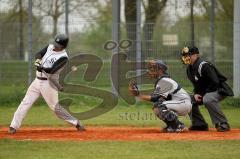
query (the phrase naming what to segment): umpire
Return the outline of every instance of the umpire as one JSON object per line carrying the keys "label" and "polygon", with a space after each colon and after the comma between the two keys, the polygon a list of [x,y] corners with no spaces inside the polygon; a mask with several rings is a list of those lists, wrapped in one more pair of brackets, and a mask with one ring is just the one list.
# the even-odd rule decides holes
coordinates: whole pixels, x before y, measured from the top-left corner
{"label": "umpire", "polygon": [[182,62],[187,65],[187,74],[188,78],[192,83],[194,87],[194,95],[192,95],[192,105],[193,103],[192,110],[190,116],[192,123],[191,128],[190,126],[189,130],[208,131],[208,125],[199,110],[199,105],[204,104],[208,111],[210,115],[213,124],[214,124],[217,131],[222,132],[229,131],[230,127],[228,121],[226,117],[220,108],[220,101],[224,99],[227,96],[233,96],[232,89],[228,86],[226,82],[227,78],[222,75],[216,68],[215,66],[208,62],[201,59],[199,55],[199,51],[197,47],[184,47],[182,51]]}

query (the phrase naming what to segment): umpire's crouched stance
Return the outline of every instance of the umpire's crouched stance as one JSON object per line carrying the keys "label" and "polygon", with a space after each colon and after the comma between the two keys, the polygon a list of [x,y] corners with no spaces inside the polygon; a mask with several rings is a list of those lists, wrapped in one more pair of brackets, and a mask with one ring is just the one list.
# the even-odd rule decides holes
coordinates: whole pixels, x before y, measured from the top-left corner
{"label": "umpire's crouched stance", "polygon": [[208,125],[201,114],[198,105],[204,104],[209,112],[212,122],[215,126],[218,131],[222,132],[231,130],[227,119],[223,113],[220,108],[219,102],[225,98],[223,97],[229,96],[233,96],[232,89],[228,86],[226,82],[227,78],[222,75],[212,64],[203,60],[199,56],[199,51],[197,47],[184,47],[182,51],[182,62],[187,65],[188,65],[187,70],[187,75],[189,79],[192,83],[194,87],[194,94],[192,97],[192,101],[193,105],[192,112],[190,115],[192,121],[192,125],[188,130],[195,130],[208,131]]}
{"label": "umpire's crouched stance", "polygon": [[168,76],[167,71],[167,65],[161,60],[153,60],[149,62],[148,68],[148,72],[151,78],[153,78],[157,79],[155,85],[155,89],[152,93],[151,95],[147,95],[141,94],[139,92],[136,84],[134,83],[130,83],[129,88],[130,93],[135,96],[138,96],[140,99],[148,101],[152,101],[154,103],[153,108],[153,110],[157,117],[165,122],[167,126],[163,130],[163,131],[168,132],[179,132],[183,131],[185,127],[183,123],[178,120],[178,116],[186,116],[191,110],[192,105],[190,97],[186,91],[175,81]]}

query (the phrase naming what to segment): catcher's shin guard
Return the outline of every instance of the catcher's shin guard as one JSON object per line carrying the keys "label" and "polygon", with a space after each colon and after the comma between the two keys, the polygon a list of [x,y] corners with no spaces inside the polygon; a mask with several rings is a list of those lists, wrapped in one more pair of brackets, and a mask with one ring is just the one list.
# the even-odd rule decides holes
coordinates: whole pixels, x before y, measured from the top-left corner
{"label": "catcher's shin guard", "polygon": [[[154,105],[153,110],[156,116],[160,119],[166,123],[167,127],[166,129],[170,128],[172,130],[169,132],[178,132],[182,131],[183,128],[184,130],[184,124],[179,121],[178,118],[177,114],[173,111],[168,109],[169,108],[165,107],[167,106],[161,103],[158,102],[154,103]],[[178,130],[180,129],[181,127],[181,130]]]}

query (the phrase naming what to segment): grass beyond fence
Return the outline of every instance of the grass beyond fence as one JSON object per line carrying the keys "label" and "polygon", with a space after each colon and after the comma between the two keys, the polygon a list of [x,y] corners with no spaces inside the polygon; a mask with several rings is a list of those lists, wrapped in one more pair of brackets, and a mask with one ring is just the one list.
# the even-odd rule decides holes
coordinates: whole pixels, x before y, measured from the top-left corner
{"label": "grass beyond fence", "polygon": [[[15,61],[5,62],[1,61],[0,64],[0,85],[15,85],[13,84],[20,85],[27,85],[28,75],[28,64],[27,62]],[[186,66],[185,66],[179,61],[167,61],[169,69],[169,73],[173,79],[174,79],[184,86],[187,87],[191,86],[191,83],[187,80],[186,73]],[[97,80],[92,82],[93,86],[107,87],[111,86],[110,72],[111,68],[111,63],[108,61],[104,61],[104,64],[98,75]],[[227,61],[223,62],[216,62],[216,65],[219,70],[228,78],[228,82],[232,87],[233,73],[233,69],[232,65],[233,65],[232,61]],[[71,74],[71,81],[73,81],[77,83],[85,82],[82,78],[85,71],[86,66],[82,65],[77,71]],[[33,66],[33,79],[35,76],[35,69]]]}
{"label": "grass beyond fence", "polygon": [[[15,105],[19,103],[24,96],[27,89],[28,73],[28,62],[12,61],[6,61],[8,62],[1,61],[0,64],[0,105]],[[86,67],[86,65],[79,66],[77,71],[70,73],[68,80],[72,83],[77,84],[81,84],[90,86],[98,88],[102,88],[109,91],[112,91],[111,84],[110,69],[111,71],[110,61],[104,61],[104,64],[97,77],[97,79],[92,82],[88,82],[84,81],[83,77]],[[168,61],[169,70],[169,74],[170,74],[172,78],[179,82],[187,91],[192,92],[192,86],[186,76],[186,66],[182,65],[180,61]],[[232,69],[232,61],[226,61],[224,62],[217,62],[216,64],[218,68],[228,79],[228,84],[232,85],[233,74]],[[230,98],[225,105],[229,104],[230,105],[239,106],[239,100]],[[73,97],[82,101],[86,98],[79,97]],[[34,79],[35,76],[35,69],[34,67],[32,73]],[[39,103],[43,103],[41,99]]]}

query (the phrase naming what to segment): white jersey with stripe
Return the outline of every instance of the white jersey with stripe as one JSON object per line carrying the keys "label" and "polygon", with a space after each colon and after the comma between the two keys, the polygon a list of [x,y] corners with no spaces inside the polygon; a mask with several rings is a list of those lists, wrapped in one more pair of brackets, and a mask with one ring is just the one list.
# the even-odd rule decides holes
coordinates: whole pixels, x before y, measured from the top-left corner
{"label": "white jersey with stripe", "polygon": [[[45,54],[42,58],[41,62],[41,66],[45,68],[52,68],[53,64],[59,59],[63,57],[67,57],[68,59],[68,57],[67,53],[65,49],[59,52],[54,51],[54,46],[51,44],[49,44],[47,50]],[[43,77],[47,78],[46,74],[42,73],[43,72],[36,71],[36,76],[39,77]],[[54,76],[57,76],[53,78],[58,79],[59,73],[59,72]]]}
{"label": "white jersey with stripe", "polygon": [[59,59],[63,57],[68,57],[67,53],[65,49],[59,52],[54,51],[54,46],[51,44],[50,44],[47,49],[47,50],[46,54],[42,57],[42,59],[41,63],[42,67],[47,68],[51,68],[55,62]]}
{"label": "white jersey with stripe", "polygon": [[[163,77],[156,83],[155,90],[153,93],[153,94],[158,95],[160,95],[168,99],[169,100],[163,101],[162,105],[163,103],[168,109],[172,110],[181,116],[185,116],[190,112],[192,107],[191,100],[189,95],[183,88],[179,87],[178,83],[172,79],[168,77]],[[168,96],[171,96],[171,99],[168,98]],[[180,90],[178,89],[181,88]]]}
{"label": "white jersey with stripe", "polygon": [[169,94],[170,95],[172,96],[172,100],[191,100],[189,94],[182,88],[178,91],[175,93],[174,92],[178,87],[178,83],[172,79],[167,77],[164,77],[160,79],[157,83],[155,89],[154,94],[157,94],[162,96],[166,98],[167,98]]}

